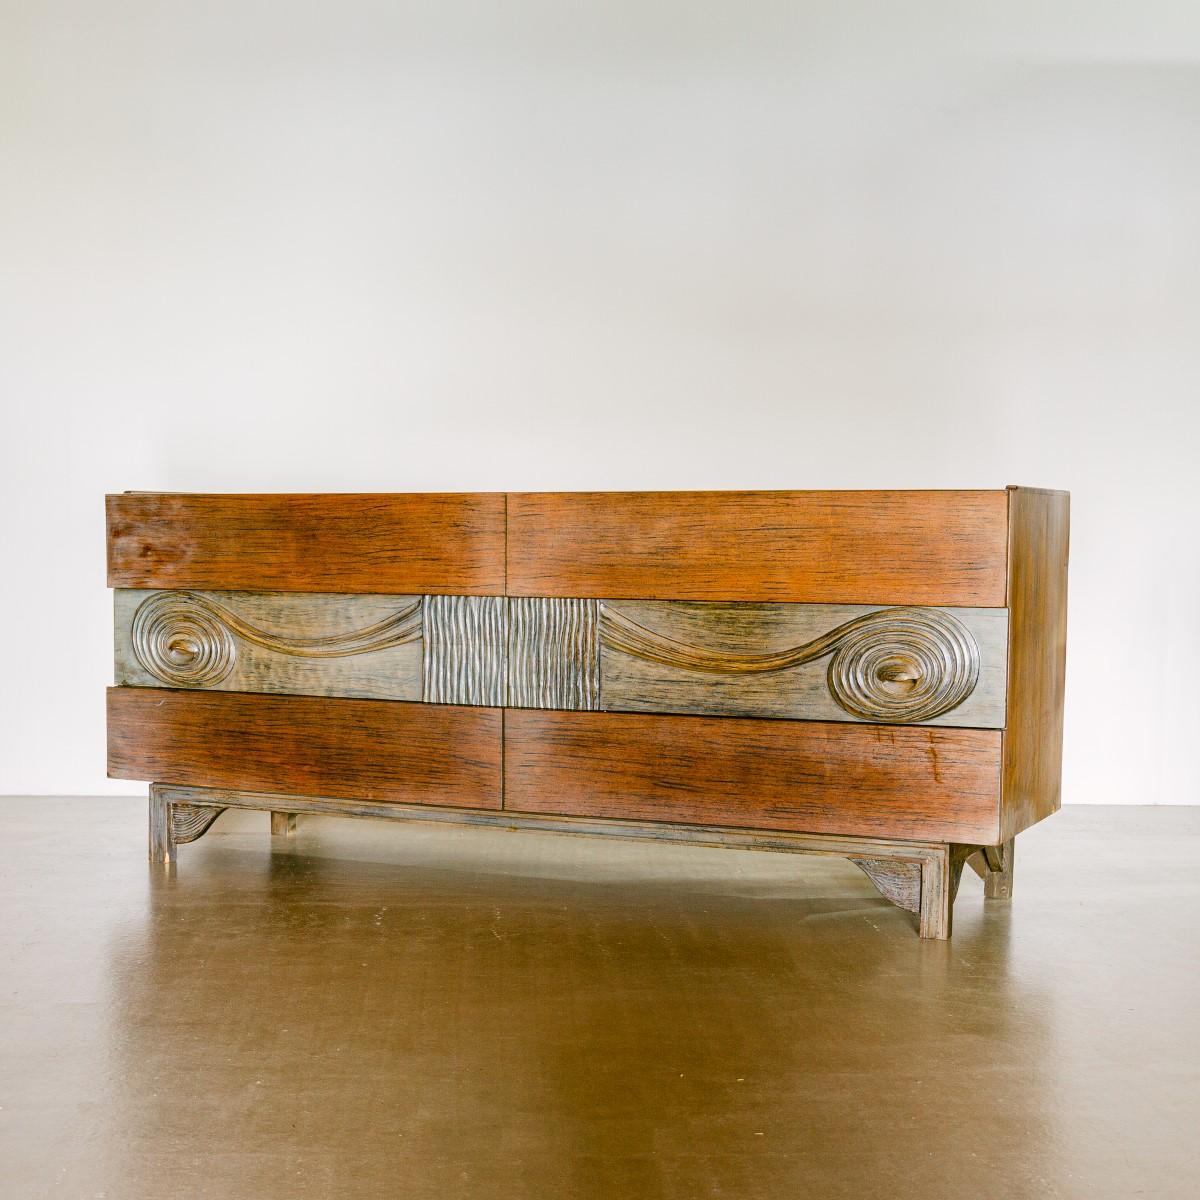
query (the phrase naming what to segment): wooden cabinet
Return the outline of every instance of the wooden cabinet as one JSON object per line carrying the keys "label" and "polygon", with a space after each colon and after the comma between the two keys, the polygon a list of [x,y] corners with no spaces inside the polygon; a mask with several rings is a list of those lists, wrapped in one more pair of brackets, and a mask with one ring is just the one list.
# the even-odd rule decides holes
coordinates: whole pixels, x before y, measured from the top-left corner
{"label": "wooden cabinet", "polygon": [[847,854],[894,900],[921,913],[922,932],[945,937],[961,864],[973,861],[997,895],[1011,887],[1012,837],[1059,806],[1069,500],[1065,493],[1013,487],[1004,491],[215,496],[131,493],[108,497],[109,584],[115,588],[115,676],[109,699],[109,774],[152,781],[152,854],[167,858],[227,806],[511,823],[619,834]]}

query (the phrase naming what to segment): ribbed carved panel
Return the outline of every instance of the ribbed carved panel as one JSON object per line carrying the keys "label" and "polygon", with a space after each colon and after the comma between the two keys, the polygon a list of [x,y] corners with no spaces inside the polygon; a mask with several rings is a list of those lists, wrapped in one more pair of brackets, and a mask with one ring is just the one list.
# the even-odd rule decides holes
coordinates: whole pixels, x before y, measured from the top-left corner
{"label": "ribbed carved panel", "polygon": [[424,596],[423,607],[423,700],[427,702],[470,705],[502,706],[505,702],[506,605],[503,597],[445,596]]}
{"label": "ribbed carved panel", "polygon": [[508,703],[512,707],[592,710],[600,707],[599,601],[593,599],[509,598],[509,670]]}

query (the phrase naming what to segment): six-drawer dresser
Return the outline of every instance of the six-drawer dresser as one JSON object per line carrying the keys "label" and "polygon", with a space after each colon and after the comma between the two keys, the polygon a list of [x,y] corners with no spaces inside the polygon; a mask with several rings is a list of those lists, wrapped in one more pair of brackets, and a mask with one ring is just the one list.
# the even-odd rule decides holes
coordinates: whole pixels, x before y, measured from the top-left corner
{"label": "six-drawer dresser", "polygon": [[150,781],[150,857],[171,863],[176,845],[200,837],[226,807],[269,809],[275,834],[289,833],[298,814],[314,812],[460,822],[846,856],[895,904],[917,914],[921,936],[946,938],[963,864],[979,870],[990,898],[1011,895],[1014,835],[1059,807],[1070,498],[1064,492],[1018,487],[1007,490],[253,495],[126,493],[107,497],[109,583],[115,590],[115,685],[108,693],[109,775]]}

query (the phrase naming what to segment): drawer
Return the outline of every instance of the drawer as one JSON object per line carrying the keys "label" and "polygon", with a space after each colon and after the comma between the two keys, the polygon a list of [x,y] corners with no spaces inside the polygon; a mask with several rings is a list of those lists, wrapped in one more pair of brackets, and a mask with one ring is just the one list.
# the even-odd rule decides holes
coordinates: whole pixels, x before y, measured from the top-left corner
{"label": "drawer", "polygon": [[599,705],[604,710],[903,724],[930,724],[1001,729],[1005,724],[1008,612],[1004,609],[656,601],[601,601],[599,605]]}
{"label": "drawer", "polygon": [[[423,597],[385,595],[118,589],[114,592],[114,674],[117,685],[419,701],[422,696]],[[504,603],[490,598],[472,598],[471,603]]]}
{"label": "drawer", "polygon": [[368,593],[503,594],[505,573],[505,496],[499,493],[455,494],[199,495],[155,493],[126,493],[107,496],[109,587]]}
{"label": "drawer", "polygon": [[384,701],[119,687],[108,690],[108,773],[112,777],[241,790],[485,809],[501,808],[502,719],[500,710]]}
{"label": "drawer", "polygon": [[117,589],[115,604],[115,675],[117,684],[541,708],[585,709],[998,728],[1004,727],[1008,615],[1005,609],[609,600],[522,597],[386,596]]}
{"label": "drawer", "polygon": [[505,714],[505,809],[520,812],[616,818],[876,837],[992,844],[998,842],[1001,733],[993,730],[919,728],[632,714],[507,710]]}
{"label": "drawer", "polygon": [[1008,497],[1004,490],[966,491],[515,493],[508,496],[508,594],[530,596],[1003,607],[1006,602]]}

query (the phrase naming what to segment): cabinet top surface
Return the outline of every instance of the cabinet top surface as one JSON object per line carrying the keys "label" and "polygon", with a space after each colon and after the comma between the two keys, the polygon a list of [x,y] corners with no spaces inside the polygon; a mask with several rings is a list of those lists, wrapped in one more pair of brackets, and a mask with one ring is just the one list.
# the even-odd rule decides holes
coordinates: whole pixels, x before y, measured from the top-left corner
{"label": "cabinet top surface", "polygon": [[109,497],[130,496],[183,496],[195,498],[249,498],[259,496],[272,498],[326,496],[353,497],[428,496],[460,497],[476,495],[581,496],[633,496],[638,495],[672,497],[729,497],[750,496],[801,497],[851,495],[855,496],[930,495],[959,495],[968,496],[1018,490],[1067,495],[1066,490],[1010,484],[999,488],[852,488],[830,489],[594,489],[531,491],[505,491],[487,490],[468,492],[419,491],[401,492],[190,492],[129,489],[119,493],[109,493]]}

